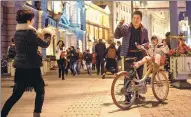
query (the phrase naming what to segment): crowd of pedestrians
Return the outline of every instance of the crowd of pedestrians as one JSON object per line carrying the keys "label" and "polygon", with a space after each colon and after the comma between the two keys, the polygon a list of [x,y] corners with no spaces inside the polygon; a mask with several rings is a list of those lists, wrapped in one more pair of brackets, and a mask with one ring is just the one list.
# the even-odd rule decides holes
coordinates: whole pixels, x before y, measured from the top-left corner
{"label": "crowd of pedestrians", "polygon": [[[91,53],[88,49],[83,52],[80,51],[80,48],[75,49],[75,47],[74,46],[70,46],[72,47],[66,49],[63,41],[59,40],[58,44],[57,45],[56,53],[58,66],[59,76],[60,79],[61,77],[64,81],[64,73],[67,77],[68,73],[68,71],[71,71],[71,73],[73,76],[78,75],[81,73],[81,69],[85,69],[89,75],[92,75],[92,70],[97,71],[97,75],[101,75],[104,79],[104,76],[107,71],[112,71],[111,68],[114,68],[113,73],[118,71],[117,68],[117,60],[120,60],[120,54],[119,56],[120,50],[120,46],[118,49],[116,48],[114,43],[111,43],[107,49],[105,43],[102,42],[102,39],[99,39],[99,42],[95,44]],[[120,44],[120,42],[117,43]],[[63,64],[64,62],[64,66]]]}

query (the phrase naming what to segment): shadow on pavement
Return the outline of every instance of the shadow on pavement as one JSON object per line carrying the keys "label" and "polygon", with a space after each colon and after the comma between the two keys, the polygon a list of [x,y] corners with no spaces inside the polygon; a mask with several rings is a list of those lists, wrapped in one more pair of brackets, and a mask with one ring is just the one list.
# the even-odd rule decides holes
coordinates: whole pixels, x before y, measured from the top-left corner
{"label": "shadow on pavement", "polygon": [[[108,113],[113,113],[122,111],[126,111],[130,110],[134,108],[142,107],[147,108],[151,108],[161,106],[168,104],[168,102],[162,102],[149,100],[147,101],[140,101],[136,100],[134,105],[130,108],[126,110],[118,109],[111,111]],[[110,106],[115,104],[113,103],[104,103],[101,105],[106,106]]]}

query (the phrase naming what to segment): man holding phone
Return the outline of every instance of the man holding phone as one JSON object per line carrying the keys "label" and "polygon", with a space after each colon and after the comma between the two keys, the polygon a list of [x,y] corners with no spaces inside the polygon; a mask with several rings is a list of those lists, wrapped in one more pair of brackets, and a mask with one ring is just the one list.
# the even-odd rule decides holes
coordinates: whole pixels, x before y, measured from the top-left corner
{"label": "man holding phone", "polygon": [[[145,46],[149,44],[148,33],[147,29],[141,24],[142,18],[142,12],[140,11],[134,11],[132,21],[130,24],[124,24],[124,20],[121,20],[118,26],[115,31],[114,35],[116,39],[123,37],[122,39],[122,43],[120,55],[122,59],[125,57],[137,57],[137,59],[138,61],[142,59],[144,57],[144,53],[141,51],[139,51],[141,45],[143,45]],[[139,79],[140,78],[142,78],[143,72],[143,66],[141,66],[138,70]]]}

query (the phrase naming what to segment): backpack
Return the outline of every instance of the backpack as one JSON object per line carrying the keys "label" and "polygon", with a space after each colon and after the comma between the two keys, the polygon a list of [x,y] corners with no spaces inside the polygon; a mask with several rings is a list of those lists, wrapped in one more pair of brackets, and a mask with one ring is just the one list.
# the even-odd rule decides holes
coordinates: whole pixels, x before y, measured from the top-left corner
{"label": "backpack", "polygon": [[9,46],[8,55],[9,58],[14,58],[16,54],[15,47],[15,45],[11,45]]}
{"label": "backpack", "polygon": [[79,53],[79,59],[82,60],[83,59],[83,55],[80,51]]}
{"label": "backpack", "polygon": [[109,48],[107,54],[107,58],[111,58],[115,59],[116,57],[116,49],[114,48]]}
{"label": "backpack", "polygon": [[66,56],[66,52],[64,51],[62,51],[60,55],[61,58],[65,58]]}

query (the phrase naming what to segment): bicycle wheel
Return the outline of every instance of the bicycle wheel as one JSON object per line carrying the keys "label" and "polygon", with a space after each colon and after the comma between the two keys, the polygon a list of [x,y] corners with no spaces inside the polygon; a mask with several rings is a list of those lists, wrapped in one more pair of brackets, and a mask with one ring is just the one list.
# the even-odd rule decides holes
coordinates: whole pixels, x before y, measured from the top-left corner
{"label": "bicycle wheel", "polygon": [[162,71],[158,71],[160,72],[155,72],[157,73],[153,74],[152,81],[152,90],[155,97],[158,101],[163,101],[167,98],[169,91],[169,83],[167,78],[164,72]]}
{"label": "bicycle wheel", "polygon": [[[128,73],[129,72],[122,72],[118,73],[116,77],[113,81],[111,89],[111,93],[112,99],[115,105],[121,109],[125,110],[130,108],[134,102],[136,98],[135,82],[131,80],[129,80]],[[128,104],[127,102],[128,99]]]}

